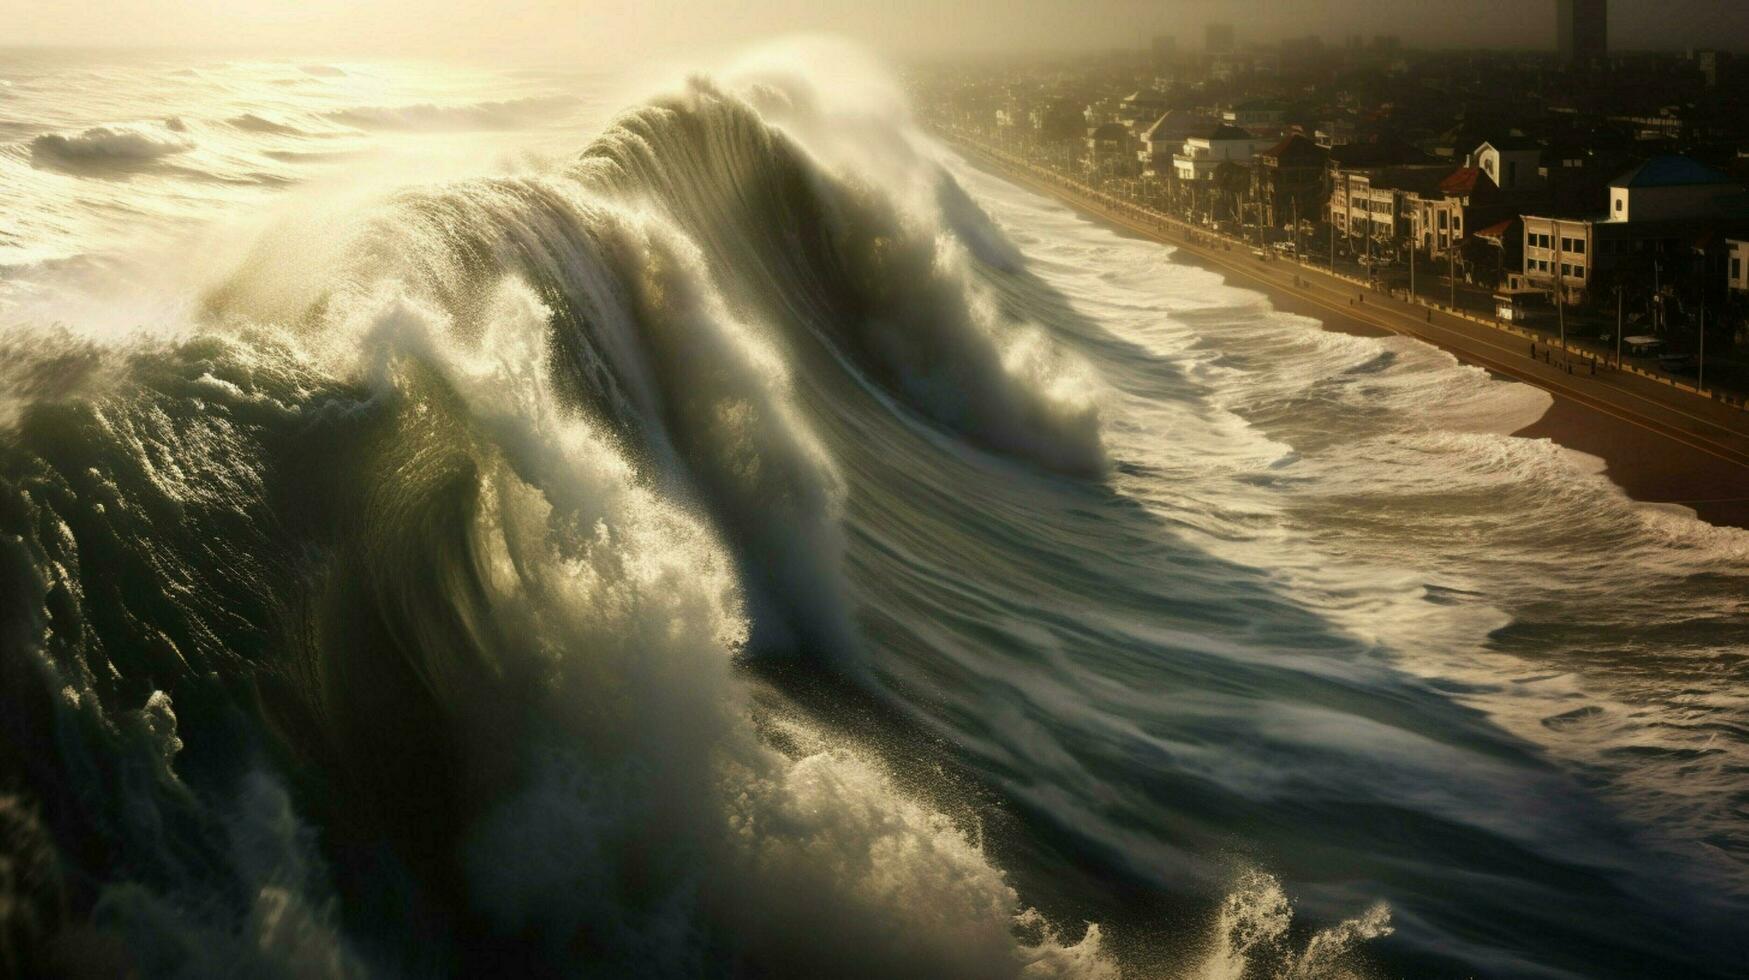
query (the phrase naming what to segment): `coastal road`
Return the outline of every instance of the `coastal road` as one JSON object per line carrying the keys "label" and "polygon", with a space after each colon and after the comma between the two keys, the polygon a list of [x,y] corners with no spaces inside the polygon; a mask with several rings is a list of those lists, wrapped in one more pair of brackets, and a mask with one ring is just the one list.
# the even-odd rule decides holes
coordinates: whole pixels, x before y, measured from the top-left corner
{"label": "coastal road", "polygon": [[1590,362],[1539,346],[1533,361],[1528,338],[1372,291],[1286,259],[1258,260],[1245,245],[1213,239],[1210,245],[1192,243],[1176,225],[1160,226],[958,144],[970,158],[1003,178],[1055,198],[1088,215],[1136,235],[1173,246],[1186,259],[1226,275],[1233,283],[1267,291],[1277,308],[1319,319],[1329,329],[1361,334],[1396,333],[1414,337],[1451,352],[1462,361],[1549,391],[1556,401],[1543,418],[1518,435],[1546,438],[1604,459],[1610,477],[1635,499],[1688,506],[1710,523],[1749,527],[1749,412],[1600,364],[1592,375]]}

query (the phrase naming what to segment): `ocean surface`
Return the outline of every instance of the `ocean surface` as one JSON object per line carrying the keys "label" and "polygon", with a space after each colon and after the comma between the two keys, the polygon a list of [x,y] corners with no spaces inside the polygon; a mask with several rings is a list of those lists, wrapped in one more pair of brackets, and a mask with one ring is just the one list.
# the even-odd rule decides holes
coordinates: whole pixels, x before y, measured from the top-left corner
{"label": "ocean surface", "polygon": [[653,85],[595,73],[154,53],[0,51],[0,972],[199,976],[1292,977],[1728,977],[1749,968],[1749,534],[1627,499],[1590,457],[1513,436],[1550,402],[1413,340],[1346,337],[975,168],[921,134],[894,79],[852,51],[818,43],[782,45]]}

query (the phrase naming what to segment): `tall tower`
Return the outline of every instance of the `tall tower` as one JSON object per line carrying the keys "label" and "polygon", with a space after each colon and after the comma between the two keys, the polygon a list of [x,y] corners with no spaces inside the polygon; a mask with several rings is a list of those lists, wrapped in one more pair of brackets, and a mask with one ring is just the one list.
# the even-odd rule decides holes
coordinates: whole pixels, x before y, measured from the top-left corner
{"label": "tall tower", "polygon": [[1586,64],[1601,60],[1606,56],[1608,27],[1607,0],[1556,0],[1558,48],[1561,60],[1565,65]]}

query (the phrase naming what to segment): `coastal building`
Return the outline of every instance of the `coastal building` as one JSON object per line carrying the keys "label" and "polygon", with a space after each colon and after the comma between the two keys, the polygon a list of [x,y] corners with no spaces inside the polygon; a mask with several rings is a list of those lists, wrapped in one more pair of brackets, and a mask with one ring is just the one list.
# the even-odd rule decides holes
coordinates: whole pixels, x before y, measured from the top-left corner
{"label": "coastal building", "polygon": [[1416,218],[1412,202],[1439,197],[1439,184],[1451,173],[1448,165],[1416,165],[1339,171],[1332,185],[1329,215],[1338,233],[1351,239],[1372,240],[1385,245],[1414,239]]}
{"label": "coastal building", "polygon": [[1173,157],[1184,149],[1186,140],[1197,133],[1209,131],[1211,125],[1207,117],[1180,110],[1173,110],[1162,113],[1140,136],[1138,152],[1144,171],[1163,175],[1173,173]]}
{"label": "coastal building", "polygon": [[1560,58],[1564,65],[1581,65],[1600,61],[1607,53],[1608,23],[1607,0],[1557,0],[1557,45]]}
{"label": "coastal building", "polygon": [[1722,251],[1717,232],[1740,223],[1749,212],[1743,189],[1724,175],[1683,156],[1659,156],[1645,162],[1610,182],[1608,210],[1604,215],[1524,215],[1524,277],[1555,292],[1567,302],[1581,302],[1601,277],[1670,281],[1677,275],[1716,260]]}
{"label": "coastal building", "polygon": [[1409,237],[1410,229],[1402,206],[1402,190],[1433,190],[1450,169],[1449,164],[1434,164],[1413,146],[1387,141],[1342,144],[1328,149],[1325,180],[1329,192],[1325,219],[1333,223],[1338,234],[1355,240],[1369,235],[1382,241]]}
{"label": "coastal building", "polygon": [[1287,227],[1297,216],[1307,219],[1315,219],[1322,209],[1325,188],[1324,173],[1327,151],[1302,134],[1294,133],[1255,155],[1252,196],[1262,207],[1261,219],[1271,227]]}
{"label": "coastal building", "polygon": [[1197,183],[1211,180],[1216,168],[1224,162],[1242,165],[1249,164],[1256,151],[1270,145],[1249,132],[1223,123],[1202,134],[1187,138],[1180,152],[1174,156],[1174,173],[1180,182]]}
{"label": "coastal building", "polygon": [[1485,173],[1500,190],[1508,193],[1533,189],[1541,183],[1540,172],[1542,145],[1524,136],[1511,135],[1483,142],[1467,156],[1466,166],[1478,168]]}
{"label": "coastal building", "polygon": [[1469,239],[1479,247],[1475,250],[1479,254],[1470,269],[1472,280],[1498,288],[1521,276],[1523,239],[1521,218],[1514,216],[1472,231]]}
{"label": "coastal building", "polygon": [[1447,173],[1431,192],[1418,190],[1407,192],[1403,205],[1410,217],[1412,235],[1418,249],[1431,257],[1443,257],[1451,249],[1460,247],[1468,231],[1492,224],[1509,215],[1511,210],[1499,188],[1485,171],[1476,167],[1460,167]]}
{"label": "coastal building", "polygon": [[1613,181],[1610,186],[1610,207],[1608,220],[1619,223],[1694,219],[1706,216],[1720,198],[1740,193],[1743,189],[1725,175],[1686,157],[1667,155],[1651,159]]}

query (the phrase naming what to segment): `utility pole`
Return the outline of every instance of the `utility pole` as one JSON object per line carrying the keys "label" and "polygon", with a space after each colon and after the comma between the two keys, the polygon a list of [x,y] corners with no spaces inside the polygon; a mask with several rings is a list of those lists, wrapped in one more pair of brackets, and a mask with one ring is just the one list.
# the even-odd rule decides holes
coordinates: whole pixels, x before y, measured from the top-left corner
{"label": "utility pole", "polygon": [[1697,390],[1704,389],[1704,364],[1705,342],[1705,317],[1706,309],[1703,302],[1700,308],[1699,333],[1699,353],[1697,371]]}
{"label": "utility pole", "polygon": [[1373,274],[1373,244],[1375,236],[1375,226],[1374,213],[1372,207],[1372,199],[1371,186],[1369,182],[1366,204],[1366,246],[1367,268],[1369,280]]}
{"label": "utility pole", "polygon": [[1557,220],[1552,223],[1553,232],[1552,241],[1554,252],[1555,297],[1557,308],[1561,343],[1565,349],[1565,328],[1564,324],[1565,288],[1563,271],[1561,266],[1562,252],[1562,244],[1560,234],[1560,224]]}
{"label": "utility pole", "polygon": [[1418,294],[1416,288],[1416,280],[1415,259],[1417,248],[1416,249],[1417,242],[1411,242],[1409,253],[1409,271],[1410,297],[1411,301],[1418,301]]}
{"label": "utility pole", "polygon": [[1656,332],[1663,333],[1663,306],[1661,292],[1661,263],[1654,259],[1654,289],[1653,300],[1654,328]]}
{"label": "utility pole", "polygon": [[1352,239],[1354,235],[1354,228],[1352,192],[1352,182],[1351,175],[1344,173],[1344,179],[1345,237],[1352,253]]}
{"label": "utility pole", "polygon": [[1565,348],[1565,332],[1564,309],[1565,304],[1557,296],[1557,307],[1561,345]]}
{"label": "utility pole", "polygon": [[1616,335],[1616,368],[1620,368],[1622,364],[1622,335],[1624,330],[1623,317],[1624,290],[1619,284],[1616,288],[1618,296],[1618,315]]}
{"label": "utility pole", "polygon": [[1303,266],[1301,251],[1299,245],[1300,238],[1299,233],[1300,225],[1297,194],[1291,198],[1293,221],[1293,241],[1294,255],[1296,266]]}
{"label": "utility pole", "polygon": [[1456,247],[1455,231],[1448,231],[1448,269],[1450,281],[1450,304],[1453,311],[1457,310],[1457,296],[1455,267]]}

